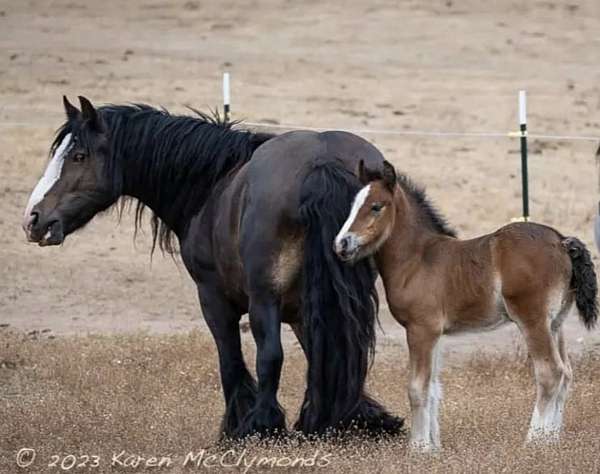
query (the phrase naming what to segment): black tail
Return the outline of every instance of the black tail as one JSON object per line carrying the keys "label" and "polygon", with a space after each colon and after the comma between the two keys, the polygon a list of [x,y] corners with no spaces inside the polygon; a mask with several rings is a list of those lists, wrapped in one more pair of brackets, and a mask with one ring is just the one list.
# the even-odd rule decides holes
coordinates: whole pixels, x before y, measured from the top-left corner
{"label": "black tail", "polygon": [[357,178],[337,161],[324,159],[316,163],[305,179],[301,191],[300,215],[306,230],[303,269],[303,335],[308,361],[308,377],[305,399],[296,428],[307,434],[322,434],[331,429],[342,429],[354,426],[373,432],[399,433],[404,421],[390,415],[378,404],[363,394],[370,359],[374,351],[378,301],[375,285],[376,275],[368,258],[352,266],[343,264],[333,252],[334,238],[349,213],[352,201],[361,186]]}
{"label": "black tail", "polygon": [[587,329],[592,329],[596,324],[598,317],[598,308],[597,295],[598,291],[596,274],[590,253],[583,243],[578,239],[574,237],[567,237],[562,242],[563,246],[566,248],[572,263],[572,274],[570,286],[575,293],[575,302],[582,321]]}

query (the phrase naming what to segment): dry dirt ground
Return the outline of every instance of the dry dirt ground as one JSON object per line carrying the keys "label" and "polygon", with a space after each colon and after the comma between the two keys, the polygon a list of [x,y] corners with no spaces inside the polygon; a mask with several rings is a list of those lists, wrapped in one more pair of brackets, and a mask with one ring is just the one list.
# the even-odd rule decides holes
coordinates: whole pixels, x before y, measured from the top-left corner
{"label": "dry dirt ground", "polygon": [[[26,244],[20,226],[21,212],[45,162],[53,133],[63,120],[60,96],[85,95],[96,103],[145,102],[185,113],[186,103],[205,110],[219,104],[221,72],[231,71],[234,118],[257,122],[298,124],[327,128],[465,131],[514,131],[517,89],[527,88],[531,132],[600,136],[600,3],[594,0],[512,2],[442,1],[361,2],[189,1],[0,1],[0,324],[10,326],[0,333],[1,389],[2,440],[10,439],[3,456],[19,445],[33,443],[49,452],[62,446],[110,449],[129,439],[132,449],[154,450],[169,439],[165,449],[203,445],[213,438],[221,406],[213,345],[205,334],[193,286],[182,265],[157,255],[150,260],[147,235],[133,242],[132,221],[126,215],[119,224],[115,213],[101,216],[59,248],[42,249]],[[600,331],[586,333],[573,314],[566,322],[570,347],[580,357],[573,403],[568,405],[566,448],[539,456],[526,451],[523,465],[504,455],[519,444],[533,393],[529,377],[522,378],[506,359],[518,348],[518,334],[512,329],[451,339],[447,344],[452,364],[467,363],[478,350],[499,358],[499,370],[458,371],[447,379],[448,395],[443,420],[451,447],[446,468],[460,471],[462,462],[495,470],[505,463],[525,469],[541,458],[570,469],[598,450],[598,404],[591,385],[600,367],[593,354],[600,344]],[[427,186],[431,197],[464,238],[491,231],[521,213],[518,143],[514,139],[446,138],[368,134],[369,138],[399,167]],[[592,244],[592,222],[597,206],[597,172],[594,161],[595,141],[531,141],[531,216]],[[378,358],[371,379],[376,390],[397,412],[406,413],[403,330],[392,322],[384,304]],[[286,329],[286,371],[283,401],[299,402],[302,367],[299,349]],[[387,462],[407,468],[403,446],[384,445],[382,458],[370,443],[350,459],[365,455],[377,470],[388,470]],[[132,363],[131,373],[114,369],[120,354]],[[31,331],[30,338],[42,337],[44,341],[16,342]],[[465,386],[474,391],[471,398],[460,397]],[[190,378],[184,385],[177,377],[180,370]],[[443,471],[444,463],[433,460],[431,467]],[[148,425],[155,417],[162,423],[151,429]],[[245,334],[249,357],[253,347]],[[355,461],[339,461],[342,469]],[[358,464],[368,471],[368,460]]]}
{"label": "dry dirt ground", "polygon": [[[597,472],[600,468],[598,426],[598,380],[600,376],[600,359],[597,353],[579,357],[574,365],[576,384],[566,412],[564,435],[560,447],[524,448],[523,443],[534,396],[530,370],[523,355],[508,354],[492,356],[480,354],[467,358],[459,368],[449,368],[442,377],[447,392],[441,418],[443,451],[433,458],[407,454],[405,440],[370,441],[358,438],[343,443],[332,441],[303,442],[291,441],[272,446],[251,442],[246,446],[221,447],[215,444],[222,407],[218,372],[212,353],[213,342],[204,331],[195,330],[185,334],[163,335],[131,335],[72,337],[39,340],[6,331],[2,335],[4,367],[0,372],[0,472],[19,472],[15,466],[16,453],[23,447],[34,448],[38,454],[28,470],[36,472],[59,472],[47,466],[60,457],[59,464],[69,467],[73,461],[68,455],[77,455],[77,463],[86,463],[83,455],[98,456],[96,472],[154,472],[150,469],[123,467],[119,463],[134,463],[138,455],[144,458],[168,456],[173,463],[160,472],[194,472],[197,465],[190,460],[183,468],[187,457],[192,452],[202,472],[221,472],[220,468],[210,468],[210,455],[224,456],[224,463],[234,463],[241,457],[240,466],[232,470],[244,471],[245,463],[263,462],[262,470],[255,464],[249,466],[249,472],[265,471],[274,459],[281,464],[273,472],[290,472],[289,463],[316,456],[322,467],[307,465],[298,472],[528,472]],[[387,353],[382,355],[372,374],[369,390],[396,412],[405,414],[408,408],[404,391],[406,372],[396,357]],[[300,351],[290,351],[284,367],[280,400],[287,409],[288,421],[294,420],[303,396],[304,362]]]}

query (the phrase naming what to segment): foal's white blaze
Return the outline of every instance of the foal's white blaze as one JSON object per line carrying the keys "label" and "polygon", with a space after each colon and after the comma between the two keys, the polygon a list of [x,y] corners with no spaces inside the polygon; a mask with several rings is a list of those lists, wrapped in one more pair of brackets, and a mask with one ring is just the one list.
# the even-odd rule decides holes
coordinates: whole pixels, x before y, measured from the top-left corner
{"label": "foal's white blaze", "polygon": [[356,195],[353,201],[352,207],[350,213],[348,217],[335,239],[336,248],[337,246],[338,248],[340,244],[345,235],[351,227],[355,220],[361,207],[362,207],[366,200],[370,192],[370,185],[367,185],[360,190]]}
{"label": "foal's white blaze", "polygon": [[43,175],[33,190],[28,202],[24,215],[24,226],[26,227],[30,221],[30,217],[33,207],[43,199],[46,194],[60,177],[65,157],[70,148],[72,135],[68,133],[57,148],[54,153]]}

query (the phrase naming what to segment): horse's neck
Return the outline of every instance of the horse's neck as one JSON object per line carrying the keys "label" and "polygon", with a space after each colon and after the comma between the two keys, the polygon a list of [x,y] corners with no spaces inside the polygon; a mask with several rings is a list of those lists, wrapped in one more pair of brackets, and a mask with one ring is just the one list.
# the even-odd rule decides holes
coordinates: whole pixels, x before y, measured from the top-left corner
{"label": "horse's neck", "polygon": [[[177,174],[168,170],[163,169],[157,183],[156,177],[148,176],[148,174],[136,169],[132,164],[139,166],[143,164],[137,160],[128,160],[128,165],[127,174],[135,174],[138,178],[124,181],[123,195],[132,197],[138,200],[148,208],[166,225],[179,237],[184,230],[187,223],[181,218],[179,213],[172,211],[178,206],[183,206],[176,201],[181,198],[175,190],[177,183],[173,182],[169,182],[169,176],[177,176]],[[148,180],[139,179],[140,176],[147,176]]]}
{"label": "horse's neck", "polygon": [[408,195],[402,192],[396,194],[396,212],[394,224],[389,237],[378,251],[376,258],[379,270],[385,282],[387,278],[396,280],[398,275],[403,275],[403,279],[415,273],[409,268],[416,268],[422,265],[427,250],[432,244],[445,240],[444,236],[433,230],[423,222],[421,211]]}

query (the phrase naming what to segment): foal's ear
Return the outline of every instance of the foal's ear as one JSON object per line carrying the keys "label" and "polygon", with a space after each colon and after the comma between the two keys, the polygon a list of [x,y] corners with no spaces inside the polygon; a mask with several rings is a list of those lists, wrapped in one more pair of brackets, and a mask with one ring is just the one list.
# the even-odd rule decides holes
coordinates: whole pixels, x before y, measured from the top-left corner
{"label": "foal's ear", "polygon": [[357,174],[360,181],[363,185],[367,185],[369,183],[370,179],[368,171],[365,166],[364,162],[365,161],[361,159],[359,162],[358,167]]}
{"label": "foal's ear", "polygon": [[103,130],[101,122],[96,110],[90,101],[86,98],[82,96],[79,96],[79,102],[80,100],[82,118],[87,122],[91,129],[99,132]]}
{"label": "foal's ear", "polygon": [[397,183],[397,178],[395,169],[393,165],[386,160],[385,160],[383,164],[383,181],[387,188],[393,193],[395,187]]}
{"label": "foal's ear", "polygon": [[69,121],[77,119],[79,116],[80,112],[75,106],[70,103],[66,96],[67,95],[63,95],[63,103],[65,110],[66,115]]}

